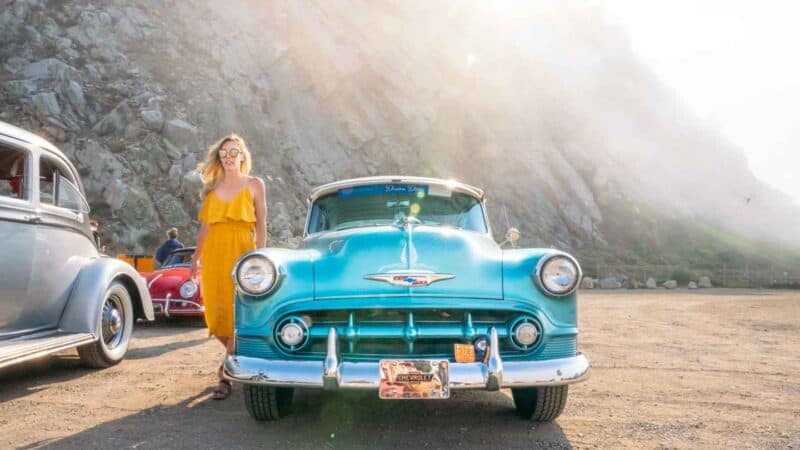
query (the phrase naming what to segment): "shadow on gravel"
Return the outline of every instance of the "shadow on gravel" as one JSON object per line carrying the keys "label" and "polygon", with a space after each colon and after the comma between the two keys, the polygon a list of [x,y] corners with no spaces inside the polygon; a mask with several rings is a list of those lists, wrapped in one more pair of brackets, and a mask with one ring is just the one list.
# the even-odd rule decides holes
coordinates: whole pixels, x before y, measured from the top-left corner
{"label": "shadow on gravel", "polygon": [[124,359],[136,360],[140,359],[156,357],[175,350],[197,346],[207,342],[210,339],[205,337],[203,338],[161,345],[156,345],[145,347],[130,348]]}
{"label": "shadow on gravel", "polygon": [[95,372],[95,370],[83,367],[77,354],[71,355],[57,354],[18,364],[0,370],[0,404],[7,401],[23,397],[43,389],[47,389],[48,385],[76,379]]}
{"label": "shadow on gravel", "polygon": [[131,447],[154,448],[281,448],[304,449],[340,448],[349,449],[397,448],[414,450],[426,448],[572,448],[558,422],[539,424],[524,420],[515,415],[511,399],[501,393],[457,391],[448,401],[380,401],[373,392],[328,393],[320,391],[299,391],[295,392],[294,413],[278,422],[257,422],[251,419],[245,408],[240,386],[235,386],[231,397],[223,401],[210,400],[210,389],[175,405],[151,408],[129,416],[103,424],[63,439],[45,442],[49,448],[108,448]]}

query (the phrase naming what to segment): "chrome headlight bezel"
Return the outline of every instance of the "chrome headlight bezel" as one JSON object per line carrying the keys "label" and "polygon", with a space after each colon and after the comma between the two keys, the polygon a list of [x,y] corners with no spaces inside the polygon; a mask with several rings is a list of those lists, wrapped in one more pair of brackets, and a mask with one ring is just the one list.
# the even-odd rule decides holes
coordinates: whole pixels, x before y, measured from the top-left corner
{"label": "chrome headlight bezel", "polygon": [[[278,284],[279,278],[279,273],[275,264],[267,257],[261,254],[250,254],[241,258],[234,266],[233,277],[235,283],[238,290],[244,294],[251,297],[264,296],[270,294]],[[244,272],[251,268],[257,262],[262,263],[265,268],[272,273],[272,280],[270,284],[255,289],[244,282]]]}
{"label": "chrome headlight bezel", "polygon": [[196,296],[199,290],[198,286],[195,282],[191,280],[187,280],[180,285],[179,291],[179,295],[184,299],[190,299]]}
{"label": "chrome headlight bezel", "polygon": [[[582,277],[582,270],[576,259],[567,253],[559,252],[554,252],[541,258],[537,264],[536,269],[533,275],[538,285],[547,295],[555,297],[562,297],[567,296],[576,291]],[[575,267],[575,279],[570,283],[566,289],[560,292],[549,289],[544,279],[544,268],[550,263],[563,258]]]}

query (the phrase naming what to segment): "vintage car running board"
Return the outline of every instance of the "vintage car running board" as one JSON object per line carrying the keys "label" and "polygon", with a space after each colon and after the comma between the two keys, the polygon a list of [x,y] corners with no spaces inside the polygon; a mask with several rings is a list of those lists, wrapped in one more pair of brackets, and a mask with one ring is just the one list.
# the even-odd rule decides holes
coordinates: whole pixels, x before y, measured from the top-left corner
{"label": "vintage car running board", "polygon": [[34,338],[28,337],[4,341],[0,341],[0,368],[25,361],[38,358],[82,345],[94,342],[96,338],[92,333],[55,333],[44,336],[40,335]]}

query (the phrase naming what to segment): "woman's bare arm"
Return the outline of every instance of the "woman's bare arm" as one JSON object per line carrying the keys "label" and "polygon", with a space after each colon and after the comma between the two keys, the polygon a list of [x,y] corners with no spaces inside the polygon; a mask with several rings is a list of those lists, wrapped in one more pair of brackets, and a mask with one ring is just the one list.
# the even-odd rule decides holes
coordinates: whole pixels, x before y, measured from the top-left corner
{"label": "woman's bare arm", "polygon": [[266,190],[264,182],[261,178],[255,177],[250,177],[250,187],[254,195],[256,218],[256,225],[255,242],[257,248],[262,248],[267,246],[267,232],[266,225],[267,217],[266,194]]}
{"label": "woman's bare arm", "polygon": [[202,222],[197,236],[196,248],[191,260],[190,279],[194,280],[197,274],[198,262],[202,254],[202,251],[205,239],[208,232],[208,226],[206,222]]}

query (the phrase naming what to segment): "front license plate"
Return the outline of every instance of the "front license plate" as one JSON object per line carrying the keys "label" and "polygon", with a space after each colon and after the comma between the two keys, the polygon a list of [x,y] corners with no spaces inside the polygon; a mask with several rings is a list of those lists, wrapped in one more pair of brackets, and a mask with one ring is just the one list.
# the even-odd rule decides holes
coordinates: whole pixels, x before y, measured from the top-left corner
{"label": "front license plate", "polygon": [[379,399],[448,399],[450,394],[448,377],[449,369],[449,361],[445,360],[381,360],[379,364],[380,370]]}

